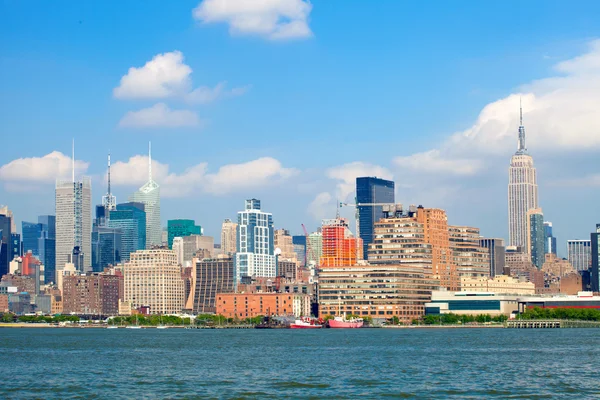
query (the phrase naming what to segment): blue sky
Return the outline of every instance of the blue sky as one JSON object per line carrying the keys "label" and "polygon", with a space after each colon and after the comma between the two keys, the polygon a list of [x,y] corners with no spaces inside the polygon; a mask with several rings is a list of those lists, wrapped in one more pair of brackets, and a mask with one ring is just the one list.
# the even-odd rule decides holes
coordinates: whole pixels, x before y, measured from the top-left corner
{"label": "blue sky", "polygon": [[[9,205],[20,222],[54,210],[53,184],[56,175],[65,175],[73,137],[81,172],[94,177],[93,201],[98,204],[105,189],[103,182],[106,154],[110,148],[115,169],[115,192],[120,202],[144,180],[144,159],[151,139],[158,180],[164,190],[162,218],[192,218],[205,227],[205,233],[217,236],[222,218],[234,218],[246,197],[261,197],[264,209],[273,213],[276,225],[300,234],[300,222],[315,229],[321,218],[335,214],[335,199],[351,200],[351,182],[357,174],[376,174],[396,179],[398,201],[447,209],[451,223],[478,226],[486,236],[506,237],[506,190],[508,162],[516,145],[518,94],[523,95],[529,147],[538,168],[540,199],[547,220],[553,220],[559,241],[587,237],[600,219],[594,200],[598,194],[597,156],[600,145],[599,122],[592,118],[600,99],[595,89],[600,81],[598,2],[577,1],[576,5],[551,1],[505,2],[415,3],[388,1],[326,1],[274,0],[263,9],[233,0],[228,14],[219,10],[220,0],[186,1],[36,3],[5,1],[0,4],[0,125],[3,139],[0,155],[0,202]],[[145,82],[117,91],[131,67],[142,70],[155,56],[180,54],[172,64],[184,77],[165,84],[170,94],[138,92]],[[566,210],[576,204],[590,211],[582,215],[567,215]],[[41,159],[54,151],[62,153],[57,159]],[[124,121],[128,112],[149,111]],[[193,100],[192,92],[199,88],[200,99]],[[25,164],[14,164],[15,160],[30,158]],[[582,101],[585,111],[573,110]]]}

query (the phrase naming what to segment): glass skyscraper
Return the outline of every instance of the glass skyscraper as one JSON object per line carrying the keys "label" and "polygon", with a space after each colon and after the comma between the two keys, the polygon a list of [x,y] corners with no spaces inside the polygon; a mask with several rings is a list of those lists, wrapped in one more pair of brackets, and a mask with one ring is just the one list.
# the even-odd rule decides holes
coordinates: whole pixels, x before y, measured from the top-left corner
{"label": "glass skyscraper", "polygon": [[38,217],[38,223],[42,225],[42,231],[41,235],[38,239],[39,258],[45,267],[44,274],[46,283],[53,282],[55,281],[56,259],[56,218],[52,215],[43,215]]}
{"label": "glass skyscraper", "polygon": [[11,226],[11,217],[4,215],[0,215],[0,276],[9,273],[9,264],[12,259],[12,250],[11,241],[12,237]]}
{"label": "glass skyscraper", "polygon": [[362,206],[360,204],[386,203],[393,204],[395,201],[395,192],[394,194],[395,185],[393,181],[386,180],[374,177],[356,177],[356,200],[359,216],[359,236],[363,242],[363,259],[367,258],[368,245],[373,242],[374,232],[374,224],[384,217],[382,206],[370,206],[366,205]]}
{"label": "glass skyscraper", "polygon": [[31,251],[35,257],[39,257],[40,252],[39,249],[39,238],[42,237],[43,226],[41,223],[37,223],[22,221],[22,245],[24,253]]}
{"label": "glass skyscraper", "polygon": [[121,232],[121,261],[130,261],[130,254],[138,250],[142,250],[146,248],[146,214],[144,210],[144,204],[133,202],[117,204],[116,210],[110,211],[108,223],[108,228],[118,228]]}
{"label": "glass skyscraper", "polygon": [[176,219],[174,220],[168,220],[167,228],[168,234],[168,245],[169,249],[172,249],[173,241],[174,237],[183,237],[193,235],[201,235],[202,231],[201,227],[196,225],[194,220],[186,219]]}
{"label": "glass skyscraper", "polygon": [[552,222],[546,221],[544,224],[545,237],[544,250],[547,255],[551,253],[555,255],[557,254],[557,242],[555,237],[553,237],[553,231]]}
{"label": "glass skyscraper", "polygon": [[272,213],[261,212],[260,200],[254,199],[248,199],[245,204],[245,210],[238,212],[237,241],[237,251],[235,257],[235,281],[236,285],[240,283],[243,277],[276,277],[276,262],[274,252],[274,234]]}
{"label": "glass skyscraper", "polygon": [[118,228],[114,228],[98,226],[94,226],[92,234],[92,267],[94,272],[102,272],[104,268],[110,265],[115,265],[121,261],[122,245],[122,231]]}
{"label": "glass skyscraper", "polygon": [[528,244],[529,253],[531,256],[532,263],[539,269],[541,269],[545,261],[545,228],[543,218],[542,210],[538,208],[539,209],[532,209],[527,212]]}
{"label": "glass skyscraper", "polygon": [[593,292],[600,292],[600,224],[596,224],[596,231],[591,234],[591,272],[590,276],[591,278],[591,288]]}

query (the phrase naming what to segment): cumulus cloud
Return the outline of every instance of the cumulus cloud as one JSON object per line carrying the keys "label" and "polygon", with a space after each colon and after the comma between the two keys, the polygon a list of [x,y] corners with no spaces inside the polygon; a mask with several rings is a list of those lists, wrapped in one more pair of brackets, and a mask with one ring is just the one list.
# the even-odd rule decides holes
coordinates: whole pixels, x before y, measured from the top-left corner
{"label": "cumulus cloud", "polygon": [[[286,168],[276,159],[269,157],[263,157],[246,163],[223,165],[214,173],[209,173],[207,163],[200,163],[188,168],[181,173],[170,172],[168,165],[153,160],[152,169],[153,178],[161,185],[161,193],[168,197],[185,197],[198,191],[215,195],[223,195],[251,188],[279,185],[299,172],[292,168]],[[111,183],[118,185],[131,185],[140,186],[148,180],[148,157],[138,155],[130,158],[127,162],[116,162],[111,168]]]}
{"label": "cumulus cloud", "polygon": [[173,128],[182,127],[192,127],[199,126],[201,122],[198,116],[195,112],[188,110],[171,110],[165,103],[159,103],[154,106],[136,111],[128,111],[119,122],[119,127],[148,128],[169,127]]}
{"label": "cumulus cloud", "polygon": [[326,192],[322,192],[317,194],[313,201],[309,204],[308,209],[308,213],[316,220],[321,220],[326,218],[331,215],[331,211],[336,206],[333,203],[333,199],[330,193]]}
{"label": "cumulus cloud", "polygon": [[341,201],[347,201],[350,194],[354,193],[356,184],[356,178],[364,176],[374,176],[385,179],[393,179],[393,175],[389,169],[380,166],[362,162],[353,162],[331,168],[326,171],[326,176],[331,179],[337,180],[336,193],[337,199]]}
{"label": "cumulus cloud", "polygon": [[113,95],[117,98],[123,99],[132,98],[165,98],[183,94],[188,92],[191,87],[191,77],[192,69],[183,62],[184,58],[183,54],[179,51],[174,51],[156,55],[142,67],[137,68],[133,67],[129,68],[128,73],[121,78],[120,85],[113,90]]}
{"label": "cumulus cloud", "polygon": [[437,172],[447,175],[473,175],[483,171],[486,164],[496,161],[494,157],[505,156],[516,150],[519,121],[519,105],[522,101],[524,125],[526,129],[527,145],[531,154],[600,150],[600,120],[597,113],[600,108],[600,40],[589,42],[589,50],[584,54],[575,58],[557,63],[554,67],[556,76],[534,81],[521,86],[518,91],[484,106],[473,125],[463,131],[453,134],[438,148],[416,154],[395,158],[396,166],[417,169],[423,172]]}
{"label": "cumulus cloud", "polygon": [[235,35],[254,35],[273,40],[298,39],[311,37],[312,33],[308,25],[308,19],[313,6],[309,2],[302,0],[258,0],[254,1],[240,0],[203,0],[193,11],[193,17],[203,23],[228,23],[230,34]]}
{"label": "cumulus cloud", "polygon": [[[22,158],[16,159],[0,167],[0,180],[5,181],[33,182],[42,183],[53,183],[57,179],[69,178],[72,174],[72,158],[58,151],[54,151],[42,157]],[[75,160],[75,171],[77,176],[86,172],[90,163],[79,160]],[[22,187],[30,187],[27,184]],[[9,187],[17,187],[13,185]]]}

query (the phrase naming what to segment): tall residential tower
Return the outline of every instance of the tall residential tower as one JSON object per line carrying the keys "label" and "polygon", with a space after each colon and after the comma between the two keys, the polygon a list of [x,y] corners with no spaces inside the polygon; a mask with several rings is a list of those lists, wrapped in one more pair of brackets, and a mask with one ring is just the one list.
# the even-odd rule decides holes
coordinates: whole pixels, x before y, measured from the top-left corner
{"label": "tall residential tower", "polygon": [[509,244],[512,246],[527,246],[528,242],[527,233],[527,213],[530,209],[534,209],[538,208],[538,189],[536,175],[536,170],[533,163],[533,158],[527,153],[525,131],[523,124],[522,113],[522,106],[520,109],[520,125],[518,131],[518,148],[516,153],[512,156],[509,171],[508,200],[509,236]]}
{"label": "tall residential tower", "polygon": [[139,202],[145,204],[146,220],[146,248],[150,249],[153,246],[160,246],[162,243],[162,236],[160,212],[160,187],[152,178],[151,144],[149,147],[149,166],[149,180],[144,185],[129,197],[129,202]]}
{"label": "tall residential tower", "polygon": [[376,204],[392,204],[396,201],[394,191],[395,185],[393,181],[386,180],[375,177],[356,177],[356,200],[360,226],[359,227],[360,232],[357,233],[362,240],[363,244],[363,259],[367,259],[367,255],[368,245],[373,242],[374,236],[374,224],[384,217],[382,205],[373,205]]}

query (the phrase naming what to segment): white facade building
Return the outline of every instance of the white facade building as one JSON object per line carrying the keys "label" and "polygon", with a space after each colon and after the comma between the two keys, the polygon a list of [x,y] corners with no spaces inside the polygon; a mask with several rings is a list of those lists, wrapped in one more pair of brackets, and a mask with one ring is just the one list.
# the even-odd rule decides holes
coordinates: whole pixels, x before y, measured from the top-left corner
{"label": "white facade building", "polygon": [[86,268],[91,268],[91,236],[92,228],[91,179],[88,177],[83,177],[81,181],[70,180],[72,181],[57,180],[55,190],[56,239],[56,259],[55,264],[57,268],[71,261],[71,257],[75,247],[79,247],[80,253],[83,253],[83,265],[78,265],[79,271],[84,273]]}
{"label": "white facade building", "polygon": [[534,209],[538,208],[538,190],[536,174],[536,170],[533,163],[533,158],[527,152],[525,137],[525,130],[522,120],[522,108],[521,113],[518,141],[518,151],[512,156],[509,171],[508,198],[509,234],[509,245],[514,246],[527,246],[527,213],[530,209]]}
{"label": "white facade building", "polygon": [[245,210],[238,212],[237,245],[237,252],[235,256],[235,281],[236,287],[241,281],[242,277],[276,277],[276,261],[274,253],[274,235],[272,213],[261,212],[260,200],[254,199],[246,200]]}
{"label": "white facade building", "polygon": [[568,259],[571,265],[578,271],[582,271],[587,270],[591,265],[592,254],[591,249],[591,240],[567,240]]}
{"label": "white facade building", "polygon": [[162,233],[160,211],[160,186],[152,179],[151,158],[151,148],[149,148],[149,181],[129,197],[129,201],[142,203],[145,205],[146,219],[146,248],[149,249],[153,246],[161,246],[163,241],[162,238]]}

